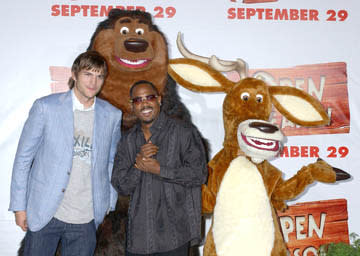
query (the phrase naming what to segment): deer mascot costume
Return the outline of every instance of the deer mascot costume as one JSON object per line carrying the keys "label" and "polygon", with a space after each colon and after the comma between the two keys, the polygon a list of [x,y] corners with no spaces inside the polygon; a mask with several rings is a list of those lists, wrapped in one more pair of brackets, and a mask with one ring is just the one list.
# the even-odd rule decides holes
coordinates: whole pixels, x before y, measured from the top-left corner
{"label": "deer mascot costume", "polygon": [[[212,225],[207,235],[204,247],[204,256],[235,256],[242,255],[265,256],[287,256],[286,247],[280,228],[275,210],[286,210],[285,200],[293,199],[303,191],[306,186],[316,181],[330,183],[349,178],[348,174],[331,166],[321,159],[302,168],[289,180],[282,180],[282,172],[267,161],[279,154],[284,140],[284,136],[279,128],[268,122],[269,117],[273,106],[290,121],[301,126],[314,126],[325,125],[329,123],[329,118],[318,101],[303,91],[289,86],[268,86],[264,81],[253,78],[244,78],[246,71],[246,64],[241,60],[234,62],[220,61],[215,57],[208,59],[192,54],[183,46],[179,35],[178,40],[178,46],[182,54],[187,58],[170,60],[169,73],[181,86],[196,92],[225,92],[226,96],[223,103],[223,116],[225,132],[225,137],[222,150],[216,154],[209,164],[209,181],[202,189],[203,203],[203,213],[212,214]],[[228,71],[231,69],[238,70],[241,80],[235,83],[224,77],[219,71]]]}

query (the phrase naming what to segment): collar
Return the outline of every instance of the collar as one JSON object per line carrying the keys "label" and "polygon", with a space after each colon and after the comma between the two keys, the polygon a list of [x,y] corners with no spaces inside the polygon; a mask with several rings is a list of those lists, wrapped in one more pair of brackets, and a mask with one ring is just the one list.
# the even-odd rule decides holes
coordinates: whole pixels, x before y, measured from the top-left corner
{"label": "collar", "polygon": [[166,122],[167,118],[166,114],[162,111],[160,111],[158,118],[155,120],[154,121],[151,127],[150,128],[151,134],[154,134],[157,130],[161,130],[164,126],[165,122]]}
{"label": "collar", "polygon": [[77,110],[82,111],[90,111],[94,110],[96,101],[96,97],[94,97],[94,102],[91,107],[90,107],[86,109],[85,109],[83,104],[79,101],[74,92],[72,88],[71,92],[73,105],[73,111]]}

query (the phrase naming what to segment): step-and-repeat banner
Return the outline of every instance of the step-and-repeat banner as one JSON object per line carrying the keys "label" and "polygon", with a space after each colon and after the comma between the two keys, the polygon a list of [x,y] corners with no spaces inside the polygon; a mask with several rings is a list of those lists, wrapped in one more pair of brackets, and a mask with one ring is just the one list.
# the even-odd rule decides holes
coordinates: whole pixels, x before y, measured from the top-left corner
{"label": "step-and-repeat banner", "polygon": [[[283,179],[289,179],[303,166],[322,158],[330,164],[347,172],[353,176],[350,180],[331,185],[317,182],[308,187],[296,200],[288,202],[291,206],[288,212],[280,217],[283,233],[292,255],[311,255],[322,241],[347,241],[349,232],[360,233],[360,203],[358,196],[360,184],[358,155],[360,151],[360,104],[358,98],[360,94],[360,17],[357,13],[360,3],[355,0],[342,1],[338,0],[221,0],[216,1],[150,0],[64,0],[32,1],[16,0],[2,2],[0,10],[0,19],[2,25],[0,75],[1,94],[0,123],[0,221],[13,221],[13,214],[8,211],[10,183],[12,166],[20,133],[32,103],[36,98],[65,90],[71,64],[77,55],[86,50],[98,23],[104,19],[112,8],[145,10],[153,15],[155,23],[167,38],[170,59],[182,57],[175,41],[179,32],[186,48],[195,54],[207,57],[215,55],[221,60],[235,61],[239,58],[249,64],[245,76],[259,77],[272,85],[289,85],[303,90],[315,97],[322,103],[332,121],[328,126],[313,128],[298,127],[274,111],[270,120],[281,127],[288,139],[281,156],[271,163],[284,173]],[[222,116],[222,105],[225,95],[221,93],[195,93],[179,86],[179,92],[183,101],[191,112],[193,120],[211,146],[211,156],[215,155],[222,147],[224,132]],[[236,72],[231,71],[223,73],[230,81],[239,79]]]}

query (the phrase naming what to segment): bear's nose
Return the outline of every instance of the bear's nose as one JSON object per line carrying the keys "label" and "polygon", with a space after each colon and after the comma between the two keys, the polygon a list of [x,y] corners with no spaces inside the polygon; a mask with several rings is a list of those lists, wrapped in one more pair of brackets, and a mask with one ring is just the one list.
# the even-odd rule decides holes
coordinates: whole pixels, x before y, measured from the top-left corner
{"label": "bear's nose", "polygon": [[134,52],[143,52],[147,49],[148,45],[149,45],[147,41],[140,39],[129,39],[124,42],[124,44],[125,48],[129,51]]}

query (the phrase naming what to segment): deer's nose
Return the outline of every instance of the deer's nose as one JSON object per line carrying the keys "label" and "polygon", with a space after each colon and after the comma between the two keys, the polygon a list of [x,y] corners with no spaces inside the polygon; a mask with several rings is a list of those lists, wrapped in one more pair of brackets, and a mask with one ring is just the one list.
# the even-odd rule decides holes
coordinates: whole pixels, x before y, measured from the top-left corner
{"label": "deer's nose", "polygon": [[280,129],[274,125],[266,123],[255,121],[257,122],[251,122],[249,125],[249,127],[257,129],[261,131],[261,132],[270,133],[274,133],[278,131]]}

